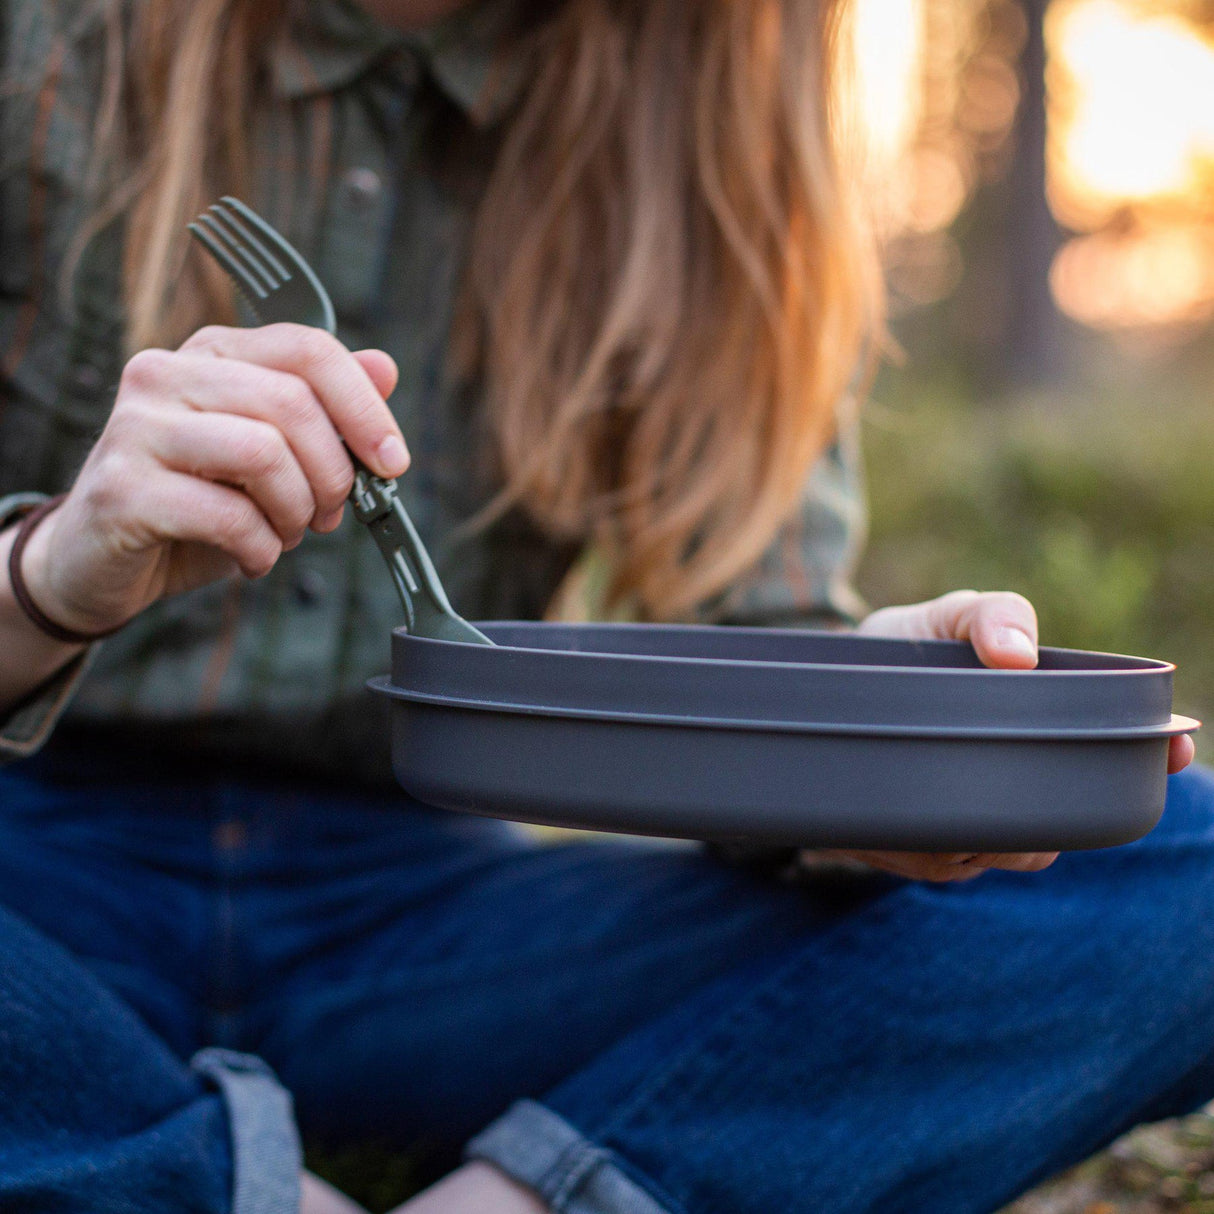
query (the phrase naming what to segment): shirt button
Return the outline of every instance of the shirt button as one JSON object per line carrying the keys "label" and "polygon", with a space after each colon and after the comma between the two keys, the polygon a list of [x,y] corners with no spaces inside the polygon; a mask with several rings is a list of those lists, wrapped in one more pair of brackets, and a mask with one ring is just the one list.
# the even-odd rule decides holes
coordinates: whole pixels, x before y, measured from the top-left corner
{"label": "shirt button", "polygon": [[342,191],[349,205],[356,210],[366,210],[377,202],[382,191],[382,182],[379,174],[369,167],[355,167],[346,171],[341,182]]}
{"label": "shirt button", "polygon": [[96,392],[102,385],[103,379],[101,369],[91,364],[85,363],[76,367],[73,374],[73,378],[76,386],[86,392]]}
{"label": "shirt button", "polygon": [[294,587],[295,597],[302,606],[309,607],[318,604],[325,596],[327,589],[327,583],[324,575],[314,568],[303,568],[296,576]]}

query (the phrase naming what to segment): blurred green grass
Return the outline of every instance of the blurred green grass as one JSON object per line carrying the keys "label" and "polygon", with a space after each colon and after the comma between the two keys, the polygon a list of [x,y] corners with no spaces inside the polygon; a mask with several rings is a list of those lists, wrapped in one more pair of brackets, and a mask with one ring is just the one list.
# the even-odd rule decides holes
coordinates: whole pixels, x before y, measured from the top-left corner
{"label": "blurred green grass", "polygon": [[957,588],[1018,590],[1035,603],[1045,644],[1163,657],[1177,664],[1176,711],[1214,721],[1214,412],[1208,380],[1193,366],[1172,371],[1105,373],[1063,390],[1020,394],[988,402],[964,379],[890,372],[879,381],[864,421],[873,532],[858,578],[861,591],[873,606],[921,600]]}

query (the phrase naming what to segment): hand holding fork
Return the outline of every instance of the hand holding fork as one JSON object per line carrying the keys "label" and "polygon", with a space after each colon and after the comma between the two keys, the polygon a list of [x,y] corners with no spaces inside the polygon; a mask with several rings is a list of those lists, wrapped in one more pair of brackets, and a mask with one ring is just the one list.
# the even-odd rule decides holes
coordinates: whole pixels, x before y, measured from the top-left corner
{"label": "hand holding fork", "polygon": [[388,479],[405,472],[409,457],[400,430],[384,400],[395,385],[396,367],[382,351],[350,352],[332,336],[300,324],[278,323],[255,329],[204,327],[176,350],[144,350],[125,366],[110,418],[65,500],[33,531],[21,561],[27,588],[44,615],[64,628],[83,633],[101,633],[121,625],[156,600],[238,572],[261,577],[311,529],[322,533],[335,529],[356,477],[349,452],[373,473]]}

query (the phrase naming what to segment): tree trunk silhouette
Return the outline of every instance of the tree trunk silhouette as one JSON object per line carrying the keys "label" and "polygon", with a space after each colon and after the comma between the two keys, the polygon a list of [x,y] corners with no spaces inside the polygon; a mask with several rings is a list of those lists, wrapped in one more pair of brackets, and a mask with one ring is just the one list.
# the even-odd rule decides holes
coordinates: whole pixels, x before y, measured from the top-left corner
{"label": "tree trunk silhouette", "polygon": [[1007,300],[1005,340],[1003,350],[1003,377],[1010,385],[1027,386],[1054,380],[1063,370],[1063,323],[1049,290],[1049,269],[1060,242],[1060,233],[1048,204],[1046,193],[1046,114],[1044,16],[1050,0],[1017,0],[1026,20],[1027,35],[1020,63],[1021,96],[1013,132],[1014,150],[1008,184],[1008,209],[1005,239]]}

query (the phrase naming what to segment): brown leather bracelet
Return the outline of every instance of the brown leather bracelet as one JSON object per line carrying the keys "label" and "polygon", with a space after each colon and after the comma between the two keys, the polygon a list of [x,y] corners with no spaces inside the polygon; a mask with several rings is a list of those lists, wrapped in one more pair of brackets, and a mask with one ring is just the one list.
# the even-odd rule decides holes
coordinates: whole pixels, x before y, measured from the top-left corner
{"label": "brown leather bracelet", "polygon": [[9,555],[8,570],[15,600],[24,614],[44,634],[58,641],[74,644],[89,644],[114,634],[121,626],[98,633],[88,634],[65,628],[49,618],[34,601],[25,582],[21,568],[21,559],[25,548],[34,530],[45,518],[63,502],[67,494],[61,494],[36,505],[21,519]]}

